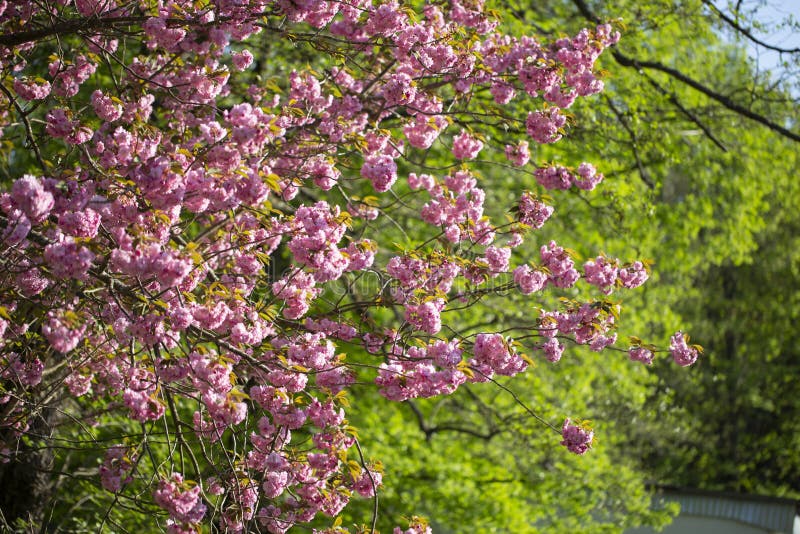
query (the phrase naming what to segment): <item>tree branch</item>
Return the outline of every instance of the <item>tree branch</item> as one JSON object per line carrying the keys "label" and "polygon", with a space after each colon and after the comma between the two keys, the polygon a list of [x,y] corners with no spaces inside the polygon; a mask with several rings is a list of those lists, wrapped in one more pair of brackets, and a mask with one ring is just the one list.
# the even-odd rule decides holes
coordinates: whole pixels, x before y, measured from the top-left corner
{"label": "tree branch", "polygon": [[663,95],[669,98],[670,102],[674,105],[696,125],[700,128],[709,139],[719,148],[724,152],[727,152],[727,148],[723,145],[721,141],[717,139],[708,127],[692,112],[681,104],[676,95],[662,86],[650,76],[643,74],[651,85]]}
{"label": "tree branch", "polygon": [[762,41],[756,37],[747,29],[738,24],[737,22],[729,17],[709,0],[700,0],[706,5],[720,18],[737,31],[743,35],[752,42],[767,49],[782,53],[795,54],[800,53],[800,47],[797,47],[789,49],[775,46]]}
{"label": "tree branch", "polygon": [[[729,97],[725,96],[676,69],[655,61],[646,61],[635,59],[625,55],[618,50],[614,49],[611,54],[619,64],[626,67],[633,67],[640,71],[647,69],[663,72],[700,92],[730,110],[763,125],[789,139],[800,143],[800,135],[733,101]],[[601,23],[600,19],[589,8],[584,0],[572,0],[579,11],[586,19],[595,23]]]}
{"label": "tree branch", "polygon": [[645,167],[640,156],[638,146],[638,137],[630,125],[627,119],[615,105],[613,101],[606,95],[604,95],[606,101],[614,115],[615,115],[625,131],[627,132],[631,141],[631,146],[640,178],[652,190],[655,186],[649,173]]}
{"label": "tree branch", "polygon": [[73,34],[83,31],[91,30],[108,29],[120,25],[142,24],[147,18],[142,16],[129,16],[125,17],[97,17],[74,19],[67,20],[55,25],[43,27],[43,28],[0,35],[0,45],[11,47],[57,35],[61,36]]}
{"label": "tree branch", "polygon": [[416,418],[420,429],[425,435],[426,441],[430,441],[432,435],[438,432],[443,432],[448,431],[462,433],[470,435],[474,437],[488,441],[503,431],[495,428],[484,433],[478,430],[463,426],[451,423],[447,423],[439,425],[431,426],[426,422],[422,413],[418,406],[412,400],[408,400],[404,402],[410,407]]}
{"label": "tree branch", "polygon": [[5,86],[0,82],[0,90],[5,94],[9,101],[16,111],[26,130],[26,135],[29,145],[33,150],[38,163],[43,172],[47,173],[47,167],[44,162],[33,132],[31,124],[25,112],[21,107],[15,98]]}

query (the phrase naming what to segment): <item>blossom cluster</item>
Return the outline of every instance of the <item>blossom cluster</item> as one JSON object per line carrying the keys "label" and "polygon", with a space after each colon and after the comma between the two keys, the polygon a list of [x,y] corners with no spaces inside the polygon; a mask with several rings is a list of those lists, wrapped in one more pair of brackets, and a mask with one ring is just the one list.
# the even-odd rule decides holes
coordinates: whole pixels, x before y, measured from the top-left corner
{"label": "blossom cluster", "polygon": [[563,424],[562,429],[562,433],[563,441],[560,443],[565,446],[571,452],[581,455],[586,453],[592,446],[594,439],[594,432],[585,425],[576,425],[571,423],[570,419],[566,419]]}
{"label": "blossom cluster", "polygon": [[[511,224],[498,224],[485,209],[487,193],[476,165],[492,158],[497,144],[513,166],[525,166],[531,158],[529,143],[552,144],[568,132],[567,107],[603,89],[593,63],[620,35],[606,24],[551,43],[507,35],[481,1],[427,4],[416,16],[397,1],[218,2],[201,9],[189,1],[143,3],[78,0],[44,7],[32,2],[0,2],[0,32],[16,45],[0,46],[0,71],[10,80],[5,108],[24,111],[0,115],[0,135],[36,119],[38,131],[25,131],[41,169],[21,172],[0,197],[0,243],[3,271],[0,305],[0,450],[14,450],[43,404],[63,394],[98,402],[142,428],[165,427],[181,456],[202,450],[199,462],[225,457],[224,465],[191,465],[161,457],[171,470],[144,474],[148,435],[105,449],[99,471],[100,484],[109,492],[152,496],[168,533],[197,532],[212,516],[227,532],[243,532],[253,520],[277,534],[322,515],[337,516],[352,497],[373,498],[384,477],[378,464],[352,458],[357,436],[346,420],[347,392],[367,367],[381,395],[396,401],[450,394],[463,384],[522,373],[530,363],[513,337],[494,332],[461,332],[445,322],[447,312],[488,295],[515,291],[530,298],[547,288],[570,289],[581,279],[603,292],[640,286],[648,276],[646,265],[600,256],[577,269],[573,253],[554,241],[540,246],[538,266],[521,245],[555,213],[536,192],[522,192]],[[554,363],[561,358],[566,338],[599,351],[616,343],[616,309],[604,301],[571,304],[561,311],[543,312],[534,329],[542,341],[530,347]],[[301,66],[266,82],[256,70],[265,67],[254,42],[278,37],[304,42],[331,61],[319,72]],[[488,97],[501,107],[520,97],[537,103],[525,119],[525,140],[463,127]],[[547,165],[533,173],[544,189],[595,189],[604,176],[585,162],[577,170]],[[71,44],[48,61],[30,60],[52,49],[21,38],[15,20],[49,29],[55,20]],[[392,248],[380,237],[401,210],[425,235],[424,242]],[[593,434],[566,421],[561,444],[581,455],[588,449]],[[669,348],[678,365],[693,364],[699,351],[676,333]],[[453,162],[446,172],[414,165],[429,150],[438,150]],[[101,65],[122,65],[112,84],[104,84]],[[404,532],[418,534],[431,529],[415,518]],[[636,348],[630,358],[649,362],[653,356]],[[107,18],[110,30],[91,33]],[[395,311],[393,323],[378,311]],[[377,288],[359,285],[374,278]]]}
{"label": "blossom cluster", "polygon": [[605,177],[597,171],[593,165],[584,162],[580,164],[577,170],[573,171],[568,168],[559,165],[547,166],[538,168],[535,172],[535,176],[538,183],[547,189],[559,189],[564,190],[568,189],[574,185],[579,189],[592,191]]}

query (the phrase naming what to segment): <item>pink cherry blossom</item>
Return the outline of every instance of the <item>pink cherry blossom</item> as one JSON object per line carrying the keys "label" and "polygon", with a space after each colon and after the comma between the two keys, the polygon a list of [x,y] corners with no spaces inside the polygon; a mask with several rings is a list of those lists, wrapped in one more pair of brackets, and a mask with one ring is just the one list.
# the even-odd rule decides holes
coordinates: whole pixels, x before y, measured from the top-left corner
{"label": "pink cherry blossom", "polygon": [[468,160],[475,159],[484,146],[483,142],[473,136],[467,132],[462,130],[461,133],[454,137],[452,150],[455,157],[462,160]]}
{"label": "pink cherry blossom", "polygon": [[562,429],[562,440],[561,445],[565,446],[569,451],[579,455],[583,455],[591,448],[594,437],[594,432],[586,427],[572,424],[570,419],[566,419],[563,424]]}
{"label": "pink cherry blossom", "polygon": [[34,80],[18,78],[14,80],[13,86],[16,93],[22,98],[26,100],[40,100],[44,99],[50,94],[51,88],[51,84],[44,80]]}
{"label": "pink cherry blossom", "polygon": [[378,154],[367,156],[361,169],[361,175],[372,182],[375,191],[380,192],[388,191],[397,179],[397,165],[391,156]]}
{"label": "pink cherry blossom", "polygon": [[[595,252],[579,273],[572,251],[546,241],[535,258],[521,245],[555,213],[548,199],[522,190],[528,182],[589,197],[604,176],[586,161],[575,168],[539,161],[529,178],[530,142],[554,143],[568,132],[567,107],[603,88],[595,61],[620,35],[606,24],[549,40],[502,33],[499,17],[480,0],[420,4],[387,0],[228,2],[159,2],[133,6],[116,0],[78,0],[46,3],[0,2],[0,28],[10,44],[0,51],[0,65],[11,101],[0,114],[13,154],[29,154],[9,167],[9,187],[0,196],[0,237],[6,274],[0,282],[0,368],[3,440],[0,461],[13,461],[30,438],[41,441],[42,414],[69,402],[67,424],[100,425],[106,449],[84,450],[111,502],[130,507],[133,514],[160,509],[159,527],[170,533],[262,530],[273,534],[310,528],[323,515],[338,516],[351,498],[378,498],[384,475],[377,461],[364,457],[348,420],[348,389],[371,387],[388,400],[403,401],[451,394],[463,385],[519,374],[529,366],[525,349],[556,363],[571,343],[604,352],[616,342],[620,305],[607,299],[583,301],[574,286],[582,277],[601,292],[640,286],[649,276],[645,262],[626,264]],[[537,307],[558,300],[558,309],[538,311],[505,332],[490,319],[479,325],[460,324],[462,309],[482,302],[499,311],[515,287]],[[561,444],[581,455],[591,446],[593,431],[564,422]],[[699,352],[680,332],[671,338],[671,355],[681,366],[694,362]],[[486,191],[490,162],[500,163],[512,191]],[[430,533],[426,522],[413,518],[401,534]],[[650,363],[654,350],[635,345],[629,358]],[[259,56],[265,45],[280,52],[279,57]],[[450,162],[433,156],[452,147]],[[487,199],[516,204],[488,206]]]}
{"label": "pink cherry blossom", "polygon": [[631,361],[638,361],[643,363],[647,365],[651,365],[653,361],[654,355],[652,351],[644,347],[632,347],[629,351],[629,357]]}
{"label": "pink cherry blossom", "polygon": [[506,158],[516,166],[523,166],[527,164],[530,159],[530,154],[527,141],[521,141],[515,145],[506,145],[505,150]]}
{"label": "pink cherry blossom", "polygon": [[699,351],[696,347],[688,345],[687,337],[682,332],[678,331],[670,338],[670,353],[677,364],[683,367],[691,365],[695,363],[699,356]]}

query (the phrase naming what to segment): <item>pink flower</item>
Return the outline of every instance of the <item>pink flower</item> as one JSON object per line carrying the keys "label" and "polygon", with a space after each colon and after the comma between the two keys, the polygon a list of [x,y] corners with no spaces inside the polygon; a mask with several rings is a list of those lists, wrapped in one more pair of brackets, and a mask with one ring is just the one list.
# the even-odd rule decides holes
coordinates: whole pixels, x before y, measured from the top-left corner
{"label": "pink flower", "polygon": [[566,125],[566,117],[562,114],[558,108],[551,108],[544,111],[538,111],[529,113],[526,122],[527,132],[533,139],[540,143],[552,143],[561,139],[562,135],[561,129]]}
{"label": "pink flower", "polygon": [[475,159],[483,147],[484,146],[483,142],[475,138],[464,130],[460,134],[454,137],[452,151],[455,157],[462,160],[468,160]]}
{"label": "pink flower", "polygon": [[268,471],[264,477],[263,485],[262,485],[265,496],[270,499],[274,499],[281,495],[289,484],[289,473],[282,471]]}
{"label": "pink flower", "polygon": [[106,491],[117,492],[126,484],[133,479],[128,475],[133,468],[136,456],[133,451],[122,445],[116,445],[109,448],[106,453],[105,458],[99,469],[99,473],[101,478],[101,484]]}
{"label": "pink flower", "polygon": [[590,349],[596,352],[599,352],[603,350],[607,347],[613,345],[617,340],[617,334],[615,333],[610,336],[607,336],[603,334],[598,334],[593,337],[589,343]]}
{"label": "pink flower", "polygon": [[53,94],[67,98],[71,98],[77,94],[81,85],[89,79],[96,69],[96,64],[92,62],[84,55],[76,55],[73,60],[73,64],[69,65],[65,65],[59,60],[52,62],[49,66],[49,74],[54,77]]}
{"label": "pink flower", "polygon": [[68,115],[68,111],[62,108],[56,108],[49,111],[46,116],[47,123],[46,132],[50,135],[56,138],[65,138],[72,133],[77,123],[73,121],[71,121]]}
{"label": "pink flower", "polygon": [[431,335],[438,333],[442,327],[440,314],[445,305],[444,299],[434,299],[436,300],[424,302],[418,305],[407,305],[405,309],[405,319],[414,327]]}
{"label": "pink flower", "polygon": [[451,0],[451,10],[450,15],[453,20],[469,27],[475,28],[477,32],[482,34],[490,32],[497,26],[498,21],[491,17],[483,13],[484,0],[471,0],[467,1],[461,0]]}
{"label": "pink flower", "polygon": [[652,351],[646,348],[642,347],[631,347],[629,350],[629,357],[631,361],[638,361],[648,365],[651,365],[653,361],[654,355]]}
{"label": "pink flower", "polygon": [[339,171],[330,160],[320,157],[313,158],[304,166],[304,170],[306,170],[313,179],[315,185],[325,191],[330,190],[338,181],[341,175]]}
{"label": "pink flower", "polygon": [[75,145],[79,145],[87,142],[91,139],[93,135],[93,131],[87,127],[83,126],[77,126],[69,136],[65,139],[67,143]]}
{"label": "pink flower", "polygon": [[382,95],[386,102],[387,106],[407,105],[413,101],[416,95],[416,87],[410,75],[403,72],[395,73],[388,77],[382,88]]}
{"label": "pink flower", "polygon": [[542,289],[547,281],[547,275],[541,271],[532,269],[529,265],[521,265],[515,269],[513,275],[514,281],[520,289],[521,292],[526,295],[533,293]]}
{"label": "pink flower", "polygon": [[142,391],[127,388],[123,394],[123,400],[128,408],[130,409],[131,417],[136,420],[142,422],[153,421],[162,417],[165,412],[165,406],[158,401],[154,396],[154,394],[146,390]]}
{"label": "pink flower", "polygon": [[54,205],[54,198],[52,194],[45,190],[40,180],[32,175],[25,175],[14,182],[11,191],[11,199],[14,204],[25,213],[30,220],[35,223],[42,222],[48,215]]}
{"label": "pink flower", "polygon": [[598,256],[595,260],[590,260],[584,264],[584,275],[586,282],[599,288],[605,294],[609,295],[612,291],[618,275],[617,261],[608,259],[602,256]]}
{"label": "pink flower", "polygon": [[670,352],[675,362],[676,363],[681,366],[688,366],[694,364],[698,357],[700,352],[697,347],[688,345],[688,336],[679,331],[670,338]]}
{"label": "pink flower", "polygon": [[18,78],[14,80],[13,86],[16,93],[22,98],[29,101],[36,100],[41,100],[47,97],[51,91],[51,87],[50,83],[44,80],[33,80],[26,78]]}
{"label": "pink flower", "polygon": [[490,334],[480,333],[476,337],[473,349],[474,358],[470,363],[475,366],[482,376],[478,380],[483,381],[494,373],[507,376],[513,376],[524,370],[527,366],[526,362],[512,349],[511,340],[505,340],[501,334]]}
{"label": "pink flower", "polygon": [[344,251],[347,253],[349,262],[346,271],[358,271],[366,269],[372,266],[377,249],[377,245],[372,241],[368,239],[364,239],[360,241],[351,243]]}
{"label": "pink flower", "polygon": [[493,96],[496,103],[501,104],[506,104],[514,98],[516,91],[513,85],[503,82],[496,82],[491,85],[490,91]]}
{"label": "pink flower", "polygon": [[89,17],[100,14],[113,8],[117,5],[115,0],[75,0],[76,10],[85,17]]}
{"label": "pink flower", "polygon": [[152,49],[162,47],[168,50],[173,49],[183,40],[186,35],[186,31],[180,28],[168,28],[165,19],[160,17],[151,17],[144,23],[143,28],[149,39],[148,43],[148,47]]}
{"label": "pink flower", "polygon": [[362,470],[361,476],[355,481],[354,486],[355,491],[363,497],[368,498],[374,497],[376,489],[382,485],[382,473],[372,470]]}
{"label": "pink flower", "polygon": [[603,180],[604,176],[596,171],[595,167],[593,165],[583,162],[579,167],[577,171],[577,177],[573,176],[573,182],[579,189],[588,190],[592,190]]}
{"label": "pink flower", "polygon": [[572,425],[568,417],[564,422],[562,428],[562,440],[560,444],[566,447],[569,451],[579,455],[583,455],[591,448],[594,437],[593,431],[589,428],[585,426]]}
{"label": "pink flower", "polygon": [[397,179],[397,165],[391,156],[382,154],[374,154],[365,157],[363,165],[361,169],[361,175],[371,181],[376,192],[383,192],[388,191]]}
{"label": "pink flower", "polygon": [[568,288],[573,286],[580,277],[579,272],[575,269],[573,261],[567,252],[561,247],[557,245],[555,241],[551,241],[548,245],[543,245],[540,250],[543,266],[547,268],[550,273],[548,279],[555,286],[561,288]]}
{"label": "pink flower", "polygon": [[86,324],[81,324],[76,314],[71,311],[58,310],[48,312],[47,317],[41,328],[42,334],[56,351],[63,353],[67,353],[76,347],[83,337],[87,326]]}
{"label": "pink flower", "polygon": [[552,207],[540,201],[534,196],[526,192],[521,197],[518,206],[518,218],[520,222],[535,229],[540,229],[555,211]]}
{"label": "pink flower", "polygon": [[180,522],[197,523],[204,517],[206,510],[200,497],[201,487],[196,485],[191,486],[184,482],[182,475],[174,472],[170,479],[162,479],[153,495],[156,504],[167,510],[172,518]]}
{"label": "pink flower", "polygon": [[432,176],[425,174],[418,175],[415,173],[410,173],[408,177],[408,185],[412,190],[416,190],[422,188],[429,191],[434,187],[434,180]]}
{"label": "pink flower", "polygon": [[0,377],[13,380],[24,386],[33,387],[37,385],[41,382],[44,365],[39,358],[34,357],[22,358],[15,352],[10,352],[6,358],[6,363],[0,363]]}
{"label": "pink flower", "polygon": [[408,23],[407,21],[408,17],[403,11],[395,0],[392,0],[377,7],[370,7],[368,20],[364,29],[369,35],[389,35],[401,31]]}
{"label": "pink flower", "polygon": [[67,212],[60,215],[58,221],[59,228],[66,234],[76,237],[89,238],[96,237],[101,220],[100,214],[89,208],[84,209],[86,210],[73,212]]}
{"label": "pink flower", "polygon": [[47,124],[45,130],[49,135],[58,138],[63,138],[67,143],[75,145],[86,143],[91,138],[93,133],[89,128],[81,126],[79,121],[74,121],[70,119],[71,113],[67,110],[63,108],[55,108],[48,112],[46,116]]}
{"label": "pink flower", "polygon": [[83,246],[76,243],[72,237],[64,237],[61,241],[47,245],[44,251],[44,258],[50,268],[53,275],[58,278],[71,278],[81,280],[86,279],[88,270],[91,266],[95,256],[90,250]]}
{"label": "pink flower", "polygon": [[2,231],[2,241],[4,241],[6,246],[13,246],[22,243],[28,236],[32,228],[32,221],[24,214],[16,210],[10,214],[7,227]]}
{"label": "pink flower", "polygon": [[623,287],[630,289],[638,287],[645,283],[649,276],[646,268],[641,261],[637,261],[630,265],[619,269],[618,275]]}
{"label": "pink flower", "polygon": [[561,359],[564,349],[563,345],[561,345],[555,337],[552,337],[542,345],[542,350],[543,350],[548,361],[555,363]]}
{"label": "pink flower", "polygon": [[530,159],[530,153],[527,141],[521,141],[516,145],[506,145],[505,150],[506,158],[516,166],[524,166]]}
{"label": "pink flower", "polygon": [[548,189],[567,190],[573,185],[574,177],[565,166],[548,166],[547,167],[537,168],[534,174],[538,183]]}
{"label": "pink flower", "polygon": [[254,58],[252,54],[249,50],[244,50],[240,52],[232,54],[232,60],[235,67],[238,71],[243,71],[249,67],[253,62]]}
{"label": "pink flower", "polygon": [[304,271],[297,270],[282,278],[272,284],[272,290],[275,296],[286,301],[286,306],[283,311],[284,316],[289,319],[298,319],[307,313],[310,307],[310,303],[322,290],[315,287],[315,281],[313,277]]}
{"label": "pink flower", "polygon": [[64,384],[68,387],[70,394],[76,397],[79,397],[88,393],[91,391],[93,375],[91,374],[86,375],[78,372],[73,372],[65,378]]}
{"label": "pink flower", "polygon": [[98,117],[108,122],[112,122],[120,118],[123,113],[123,109],[121,103],[115,102],[111,97],[105,96],[100,90],[96,90],[92,93],[91,100],[93,108]]}
{"label": "pink flower", "polygon": [[438,114],[432,117],[422,114],[418,114],[413,120],[403,128],[403,132],[406,138],[411,145],[417,148],[425,149],[429,148],[438,137],[447,124],[447,120]]}
{"label": "pink flower", "polygon": [[509,263],[511,253],[511,249],[507,247],[500,247],[488,246],[485,251],[485,258],[489,265],[491,275],[495,275],[508,271]]}
{"label": "pink flower", "polygon": [[42,273],[38,268],[30,268],[16,276],[15,281],[20,292],[27,297],[31,297],[40,293],[49,286],[50,282]]}

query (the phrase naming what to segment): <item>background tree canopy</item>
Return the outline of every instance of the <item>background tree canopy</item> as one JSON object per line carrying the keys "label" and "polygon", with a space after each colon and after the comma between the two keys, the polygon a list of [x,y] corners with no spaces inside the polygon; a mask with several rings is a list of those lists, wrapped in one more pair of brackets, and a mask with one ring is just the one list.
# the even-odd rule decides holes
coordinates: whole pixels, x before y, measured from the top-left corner
{"label": "background tree canopy", "polygon": [[[773,71],[760,70],[747,48],[770,44],[760,21],[759,5],[739,2],[738,11],[708,2],[576,2],[509,3],[520,29],[528,25],[555,35],[598,19],[620,18],[625,30],[613,54],[601,58],[607,72],[605,92],[573,107],[577,125],[555,151],[541,151],[536,157],[573,165],[589,155],[608,176],[600,196],[559,195],[552,225],[543,231],[572,235],[584,255],[598,249],[621,255],[635,246],[637,255],[654,259],[655,278],[635,297],[626,299],[624,315],[631,332],[647,332],[660,343],[681,324],[704,346],[706,356],[688,373],[673,373],[662,361],[647,369],[572,349],[555,367],[540,365],[510,387],[533,411],[547,419],[553,407],[600,421],[600,443],[590,457],[566,458],[538,439],[536,424],[507,393],[471,388],[451,398],[388,409],[383,406],[366,415],[364,428],[389,420],[390,437],[376,435],[374,444],[397,481],[382,494],[382,508],[389,516],[409,499],[444,532],[559,532],[597,521],[593,528],[618,531],[638,522],[659,524],[665,516],[648,512],[649,497],[644,484],[671,485],[792,497],[800,496],[798,405],[796,401],[798,285],[797,84],[798,50],[787,47]],[[481,317],[465,317],[466,322],[515,322],[535,312],[522,304],[481,311]],[[486,172],[493,194],[500,196],[514,178],[499,170]],[[558,394],[565,385],[575,395]]]}

